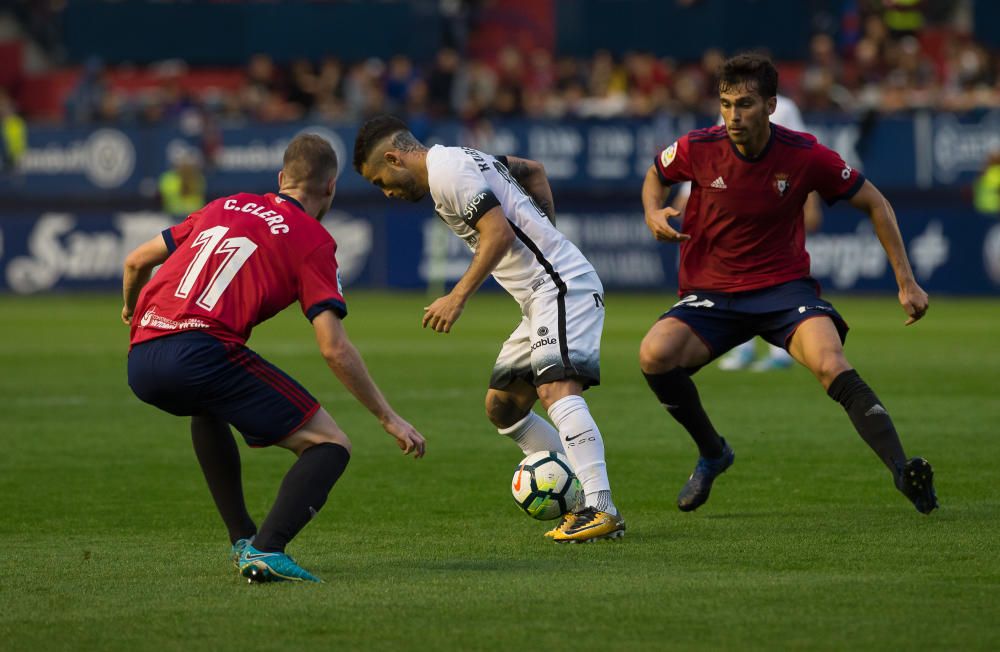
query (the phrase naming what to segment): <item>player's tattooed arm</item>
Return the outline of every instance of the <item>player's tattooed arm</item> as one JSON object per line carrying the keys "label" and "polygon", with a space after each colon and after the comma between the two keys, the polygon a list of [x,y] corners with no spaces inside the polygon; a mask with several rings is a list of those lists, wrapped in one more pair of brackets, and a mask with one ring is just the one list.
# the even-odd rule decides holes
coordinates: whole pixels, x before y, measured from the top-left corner
{"label": "player's tattooed arm", "polygon": [[536,161],[511,156],[507,156],[508,168],[512,176],[520,183],[535,202],[538,207],[549,219],[552,224],[556,224],[553,195],[543,165]]}
{"label": "player's tattooed arm", "polygon": [[437,299],[426,308],[421,325],[437,332],[448,333],[462,313],[466,302],[492,272],[510,249],[515,239],[514,233],[500,206],[495,206],[488,211],[476,222],[475,227],[479,234],[479,240],[472,260],[466,271],[448,294]]}
{"label": "player's tattooed arm", "polygon": [[153,269],[164,262],[170,253],[162,234],[159,234],[129,253],[124,262],[123,275],[123,299],[124,303],[121,316],[123,322],[129,325],[141,290],[149,280]]}

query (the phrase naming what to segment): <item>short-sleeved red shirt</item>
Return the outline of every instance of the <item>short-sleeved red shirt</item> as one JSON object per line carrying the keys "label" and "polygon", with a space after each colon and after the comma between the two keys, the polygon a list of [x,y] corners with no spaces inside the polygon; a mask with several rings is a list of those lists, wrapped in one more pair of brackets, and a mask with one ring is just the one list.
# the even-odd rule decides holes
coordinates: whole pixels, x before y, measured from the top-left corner
{"label": "short-sleeved red shirt", "polygon": [[853,196],[865,182],[863,175],[846,164],[837,153],[818,143],[812,135],[791,130],[772,123],[770,139],[759,157],[750,160],[740,154],[723,126],[692,131],[662,151],[655,159],[656,168],[662,181],[669,184],[691,180],[692,189],[683,218],[683,231],[692,237],[680,245],[679,291],[682,295],[694,290],[728,292],[760,289],[808,276],[811,265],[805,247],[803,207],[809,192],[816,191],[830,204]]}
{"label": "short-sleeved red shirt", "polygon": [[335,240],[317,220],[304,212],[298,201],[285,195],[244,193],[215,200],[162,234],[171,254],[140,293],[132,322],[131,345],[186,330],[205,332],[223,341],[242,344],[249,338],[252,328],[298,300],[305,315],[310,320],[328,308],[344,318],[347,312],[339,280]]}

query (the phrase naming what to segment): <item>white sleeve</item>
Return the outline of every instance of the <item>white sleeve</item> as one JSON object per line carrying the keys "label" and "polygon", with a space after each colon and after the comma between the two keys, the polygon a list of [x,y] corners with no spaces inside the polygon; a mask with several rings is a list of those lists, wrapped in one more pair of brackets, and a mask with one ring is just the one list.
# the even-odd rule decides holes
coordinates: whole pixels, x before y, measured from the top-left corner
{"label": "white sleeve", "polygon": [[466,156],[447,156],[437,158],[428,170],[428,180],[432,196],[435,202],[473,228],[480,218],[491,209],[501,204],[473,160]]}

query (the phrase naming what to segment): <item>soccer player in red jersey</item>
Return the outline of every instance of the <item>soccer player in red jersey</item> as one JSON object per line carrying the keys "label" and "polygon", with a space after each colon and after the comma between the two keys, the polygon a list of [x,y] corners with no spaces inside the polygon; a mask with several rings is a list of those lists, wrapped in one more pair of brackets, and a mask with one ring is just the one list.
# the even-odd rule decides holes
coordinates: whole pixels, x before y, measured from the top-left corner
{"label": "soccer player in red jersey", "polygon": [[[122,320],[132,326],[128,367],[129,385],[140,399],[174,415],[190,416],[193,446],[232,543],[233,561],[250,581],[317,580],[283,552],[288,543],[322,507],[349,460],[351,444],[347,436],[305,388],[244,345],[254,327],[298,300],[304,315],[311,321],[322,356],[338,379],[375,416],[404,452],[423,457],[425,438],[393,410],[375,384],[341,323],[347,312],[339,280],[335,241],[319,221],[329,208],[335,192],[337,158],[329,142],[310,134],[295,137],[286,150],[277,194],[239,194],[215,200],[180,223],[136,248],[125,260]],[[247,510],[242,490],[240,456],[229,425],[237,427],[250,447],[281,446],[299,457],[287,473],[271,510],[258,529]],[[163,265],[150,281],[153,267]]]}
{"label": "soccer player in red jersey", "polygon": [[[804,246],[803,204],[812,190],[829,203],[844,199],[869,216],[894,271],[907,326],[924,317],[929,297],[915,281],[891,206],[874,185],[810,135],[771,124],[768,117],[775,109],[778,73],[768,58],[746,53],[727,60],[720,71],[719,95],[724,125],[692,131],[662,151],[646,174],[642,194],[646,223],[657,240],[681,245],[679,281],[681,299],[651,327],[640,346],[640,365],[652,391],[670,414],[687,430],[699,448],[699,463],[677,498],[681,511],[695,510],[707,500],[714,480],[734,462],[734,451],[716,431],[703,408],[691,376],[708,362],[756,335],[784,348],[814,374],[829,395],[843,406],[856,430],[892,473],[896,487],[924,514],[937,507],[931,464],[919,457],[907,459],[887,409],[844,357],[843,346],[848,327],[836,310],[819,296],[818,284],[810,277],[809,257]],[[671,184],[689,180],[693,183],[681,233],[668,223],[679,212],[663,206]]]}

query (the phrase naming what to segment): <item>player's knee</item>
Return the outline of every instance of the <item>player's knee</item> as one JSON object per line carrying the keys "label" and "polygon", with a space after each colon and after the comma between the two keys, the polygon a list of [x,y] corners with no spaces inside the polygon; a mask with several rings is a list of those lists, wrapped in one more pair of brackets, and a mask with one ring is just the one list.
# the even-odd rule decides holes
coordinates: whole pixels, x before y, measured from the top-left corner
{"label": "player's knee", "polygon": [[662,373],[679,366],[679,358],[676,351],[667,346],[657,337],[646,336],[641,343],[639,353],[639,361],[641,370],[647,374]]}
{"label": "player's knee", "polygon": [[567,378],[539,385],[536,389],[539,400],[542,405],[547,411],[551,405],[564,398],[571,395],[582,396],[583,389],[583,385],[581,381],[575,378]]}
{"label": "player's knee", "polygon": [[842,373],[852,368],[843,355],[839,353],[832,352],[821,355],[814,364],[812,371],[824,387],[828,387],[833,380]]}
{"label": "player's knee", "polygon": [[351,441],[325,409],[320,408],[312,418],[302,427],[279,444],[283,447],[291,450],[299,455],[310,447],[321,444],[334,444],[344,447],[350,454],[351,450]]}
{"label": "player's knee", "polygon": [[307,449],[320,444],[336,444],[346,449],[350,454],[352,451],[352,445],[350,440],[346,434],[338,430],[336,431],[316,431],[307,433],[300,441],[294,452],[300,455]]}
{"label": "player's knee", "polygon": [[487,393],[485,399],[485,409],[488,418],[494,426],[501,429],[510,427],[525,417],[530,409],[530,405],[524,406],[509,396],[491,389]]}

